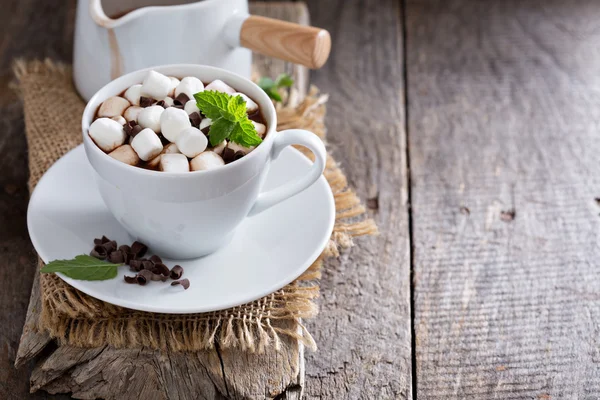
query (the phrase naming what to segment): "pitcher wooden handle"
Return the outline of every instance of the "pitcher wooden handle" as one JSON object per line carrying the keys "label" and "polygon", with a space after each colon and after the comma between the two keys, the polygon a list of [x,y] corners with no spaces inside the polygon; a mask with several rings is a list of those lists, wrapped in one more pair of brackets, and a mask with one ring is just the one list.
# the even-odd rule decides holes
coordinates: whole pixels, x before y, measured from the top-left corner
{"label": "pitcher wooden handle", "polygon": [[240,33],[240,45],[259,53],[306,66],[313,69],[317,69],[323,66],[327,60],[331,49],[331,40],[329,32],[323,29],[291,23],[275,19],[258,16],[250,16],[243,22]]}

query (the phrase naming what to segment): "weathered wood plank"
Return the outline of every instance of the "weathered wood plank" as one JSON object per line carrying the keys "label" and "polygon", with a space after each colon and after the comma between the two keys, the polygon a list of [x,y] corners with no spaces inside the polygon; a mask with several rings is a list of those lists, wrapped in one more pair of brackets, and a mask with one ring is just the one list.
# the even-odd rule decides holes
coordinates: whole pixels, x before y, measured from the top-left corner
{"label": "weathered wood plank", "polygon": [[322,284],[319,317],[307,323],[319,346],[319,352],[306,355],[306,399],[411,399],[411,351],[409,285],[410,251],[408,232],[407,193],[403,94],[402,41],[400,2],[389,0],[324,1],[308,1],[312,24],[328,29],[332,36],[332,55],[323,69],[311,73],[311,81],[330,94],[327,122],[329,143],[348,176],[351,184],[365,200],[370,198],[371,213],[380,226],[381,236],[360,239],[360,245],[325,268]]}
{"label": "weathered wood plank", "polygon": [[598,52],[600,3],[592,1],[408,1],[407,22],[409,97],[409,126],[414,240],[416,353],[417,359],[417,399],[600,399],[599,335],[600,327],[599,211],[600,177],[598,173],[600,108],[600,59]]}

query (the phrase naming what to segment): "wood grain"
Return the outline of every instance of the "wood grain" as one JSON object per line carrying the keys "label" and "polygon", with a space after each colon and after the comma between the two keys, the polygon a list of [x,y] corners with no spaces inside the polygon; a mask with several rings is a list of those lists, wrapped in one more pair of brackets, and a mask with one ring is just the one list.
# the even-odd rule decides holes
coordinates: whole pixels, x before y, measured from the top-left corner
{"label": "wood grain", "polygon": [[597,45],[600,39],[600,3],[592,1],[408,1],[407,14],[409,126],[414,240],[417,399],[600,399],[600,255],[599,178],[600,127],[600,58]]}
{"label": "wood grain", "polygon": [[401,22],[400,3],[392,0],[354,0],[308,1],[312,24],[329,30],[333,38],[331,59],[321,70],[311,72],[313,82],[330,95],[326,122],[330,146],[349,178],[350,183],[365,200],[370,199],[372,216],[377,220],[381,233],[378,237],[360,239],[360,244],[326,268],[321,284],[320,315],[307,323],[319,346],[318,353],[306,353],[306,399],[411,399],[411,351],[409,286],[410,250],[408,232],[407,191],[404,118]]}
{"label": "wood grain", "polygon": [[322,67],[328,59],[331,48],[331,41],[330,34],[325,30],[319,28],[307,26],[303,27],[297,24],[276,19],[259,16],[250,16],[244,22],[241,29],[240,38],[241,45],[258,53],[303,65],[309,68],[317,69]]}

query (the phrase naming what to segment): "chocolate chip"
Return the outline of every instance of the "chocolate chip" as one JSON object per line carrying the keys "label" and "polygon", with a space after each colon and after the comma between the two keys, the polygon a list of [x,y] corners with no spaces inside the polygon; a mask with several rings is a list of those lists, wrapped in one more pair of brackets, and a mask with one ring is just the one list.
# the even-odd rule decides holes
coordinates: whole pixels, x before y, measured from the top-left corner
{"label": "chocolate chip", "polygon": [[131,245],[131,252],[137,257],[143,257],[147,250],[148,249],[146,245],[140,242],[136,241]]}
{"label": "chocolate chip", "polygon": [[153,267],[152,272],[153,272],[160,275],[168,277],[170,274],[169,268],[161,262],[162,263],[155,263]]}
{"label": "chocolate chip", "polygon": [[187,279],[182,279],[180,280],[172,281],[171,286],[181,285],[186,290],[189,288],[190,284],[189,280]]}
{"label": "chocolate chip", "polygon": [[133,129],[131,134],[130,135],[131,137],[135,137],[138,133],[142,131],[143,129],[140,125],[136,125]]}
{"label": "chocolate chip", "polygon": [[164,100],[162,100],[158,101],[155,105],[160,106],[164,108],[168,108],[169,107]]}
{"label": "chocolate chip", "polygon": [[227,147],[225,148],[224,148],[221,154],[221,156],[226,164],[230,163],[230,162],[234,161],[234,157],[236,153],[235,151]]}
{"label": "chocolate chip", "polygon": [[156,264],[157,263],[162,263],[162,259],[157,255],[154,255],[149,258],[150,261]]}
{"label": "chocolate chip", "polygon": [[157,281],[166,282],[168,278],[168,276],[166,276],[152,272],[151,279],[153,281]]}
{"label": "chocolate chip", "polygon": [[165,146],[171,142],[163,136],[161,132],[160,134],[158,134],[159,139],[160,139],[163,146]]}
{"label": "chocolate chip", "polygon": [[191,99],[184,93],[180,93],[174,100],[174,105],[184,105]]}
{"label": "chocolate chip", "polygon": [[180,265],[176,265],[171,269],[170,274],[170,278],[176,280],[180,278],[183,274],[183,269]]}
{"label": "chocolate chip", "polygon": [[124,126],[124,130],[127,135],[131,135],[133,130],[133,129],[137,124],[134,120],[127,122]]}
{"label": "chocolate chip", "polygon": [[123,252],[119,250],[114,250],[116,251],[112,251],[109,256],[109,261],[115,264],[120,264],[124,263],[125,259],[124,254]]}
{"label": "chocolate chip", "polygon": [[154,103],[154,99],[142,96],[140,98],[140,106],[142,107],[146,107],[150,106]]}
{"label": "chocolate chip", "polygon": [[210,131],[210,126],[208,126],[202,129],[201,128],[201,132],[205,135],[208,136]]}
{"label": "chocolate chip", "polygon": [[240,150],[239,150],[237,151],[236,151],[233,157],[233,161],[236,161],[240,159],[246,155],[246,153]]}
{"label": "chocolate chip", "polygon": [[122,245],[118,247],[118,250],[123,252],[126,253],[130,253],[131,251],[131,247],[127,245]]}
{"label": "chocolate chip", "polygon": [[114,241],[105,242],[102,246],[106,249],[107,253],[110,253],[116,250],[117,248],[117,242],[113,240]]}
{"label": "chocolate chip", "polygon": [[95,238],[94,241],[94,245],[101,245],[102,243],[102,239],[98,238]]}
{"label": "chocolate chip", "polygon": [[142,268],[146,270],[150,270],[151,271],[153,269],[154,265],[155,264],[148,260],[146,261],[142,261]]}
{"label": "chocolate chip", "polygon": [[138,283],[137,278],[137,276],[129,276],[125,275],[124,278],[125,282],[129,284],[133,284]]}
{"label": "chocolate chip", "polygon": [[90,253],[90,256],[97,258],[101,260],[105,260],[108,254],[105,248],[101,245],[96,245]]}
{"label": "chocolate chip", "polygon": [[172,107],[179,109],[184,109],[184,105],[175,105],[175,103]]}
{"label": "chocolate chip", "polygon": [[101,239],[101,243],[103,244],[111,241],[110,239],[103,235]]}
{"label": "chocolate chip", "polygon": [[143,269],[142,262],[142,261],[134,259],[129,261],[130,270],[137,272],[138,272]]}
{"label": "chocolate chip", "polygon": [[198,112],[194,112],[188,116],[192,125],[193,126],[197,128],[198,128],[202,119],[202,118]]}
{"label": "chocolate chip", "polygon": [[152,272],[147,270],[141,270],[136,276],[136,277],[138,284],[143,285],[145,285],[148,281],[152,280]]}

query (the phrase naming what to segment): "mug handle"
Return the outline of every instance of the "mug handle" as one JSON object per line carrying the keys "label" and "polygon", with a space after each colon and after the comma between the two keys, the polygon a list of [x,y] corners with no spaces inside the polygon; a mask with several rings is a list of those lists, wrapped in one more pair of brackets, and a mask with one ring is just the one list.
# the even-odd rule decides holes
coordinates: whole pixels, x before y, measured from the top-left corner
{"label": "mug handle", "polygon": [[315,155],[315,160],[309,171],[302,177],[259,195],[248,216],[255,215],[305,190],[318,180],[324,171],[327,157],[325,147],[321,139],[313,133],[302,129],[289,129],[277,133],[271,150],[272,154],[272,160],[276,159],[284,148],[290,145],[301,145],[307,147]]}

